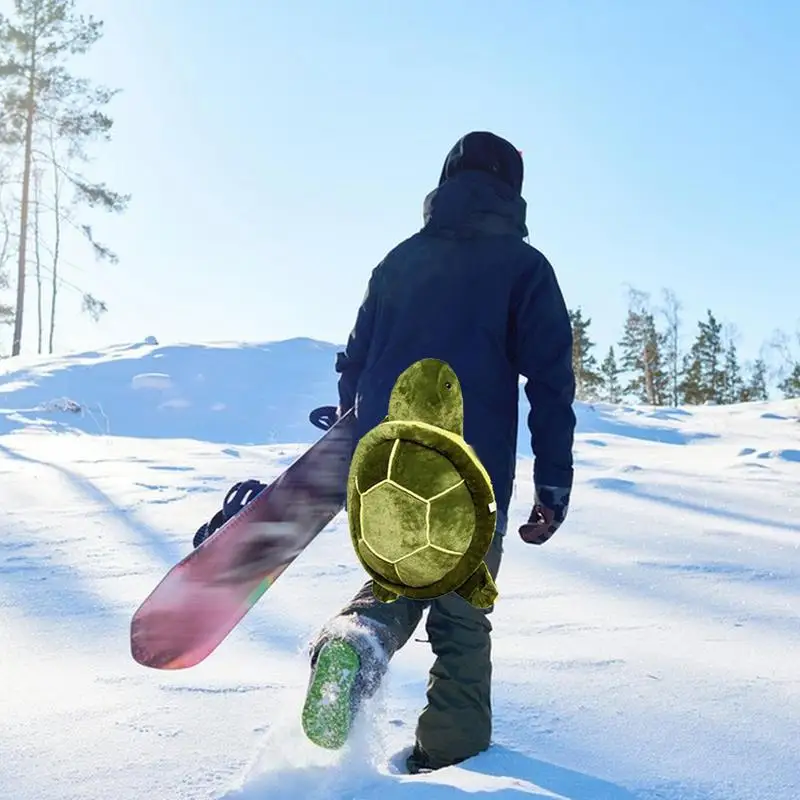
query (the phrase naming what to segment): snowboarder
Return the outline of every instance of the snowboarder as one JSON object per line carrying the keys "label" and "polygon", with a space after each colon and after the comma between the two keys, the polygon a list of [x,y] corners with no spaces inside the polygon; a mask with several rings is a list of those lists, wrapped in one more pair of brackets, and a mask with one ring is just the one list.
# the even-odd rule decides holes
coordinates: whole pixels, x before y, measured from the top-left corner
{"label": "snowboarder", "polygon": [[[516,464],[519,375],[524,376],[531,410],[528,420],[533,444],[535,497],[529,520],[518,529],[524,542],[541,545],[553,535],[566,517],[573,477],[574,379],[571,363],[572,334],[568,314],[554,271],[546,257],[526,243],[526,203],[522,197],[523,163],[518,149],[492,133],[474,132],[463,137],[447,155],[437,188],[424,199],[424,227],[389,253],[373,272],[344,352],[337,354],[340,415],[355,407],[358,438],[384,419],[394,381],[406,368],[420,359],[437,358],[450,364],[461,381],[464,400],[464,435],[490,474],[498,506],[497,530],[485,561],[494,579],[499,569]],[[425,603],[402,597],[389,605],[375,599],[369,580],[346,606],[324,626],[310,646],[311,676],[302,718],[306,734],[323,746],[337,746],[345,739],[354,714],[376,690],[393,654],[409,640],[427,608],[426,632],[435,655],[427,690],[427,704],[418,721],[414,746],[405,763],[412,774],[461,762],[489,747],[492,733],[490,611],[480,611],[453,593]]]}

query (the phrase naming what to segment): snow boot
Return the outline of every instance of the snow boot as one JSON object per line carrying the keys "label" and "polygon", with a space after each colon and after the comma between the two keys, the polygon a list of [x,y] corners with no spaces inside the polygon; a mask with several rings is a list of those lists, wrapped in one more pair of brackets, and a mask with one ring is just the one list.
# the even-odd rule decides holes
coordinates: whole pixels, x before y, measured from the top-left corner
{"label": "snow boot", "polygon": [[329,749],[339,749],[345,744],[355,719],[365,702],[375,695],[388,666],[388,656],[382,639],[389,635],[385,627],[360,618],[356,614],[331,620],[310,645],[311,675],[302,714],[303,729],[310,740],[319,746]]}
{"label": "snow boot", "polygon": [[405,760],[405,766],[408,773],[412,775],[430,773],[449,766],[453,766],[464,762],[469,757],[455,759],[448,762],[436,762],[417,742]]}
{"label": "snow boot", "polygon": [[314,744],[327,749],[339,749],[345,744],[359,706],[359,698],[355,690],[361,662],[358,652],[344,639],[331,639],[320,648],[313,667],[302,715],[302,725],[307,736]]}

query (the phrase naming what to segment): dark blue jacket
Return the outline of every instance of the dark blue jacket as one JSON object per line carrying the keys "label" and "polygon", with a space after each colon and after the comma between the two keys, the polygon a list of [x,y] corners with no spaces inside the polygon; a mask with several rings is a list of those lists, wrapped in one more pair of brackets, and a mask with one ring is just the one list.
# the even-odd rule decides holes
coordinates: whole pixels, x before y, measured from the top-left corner
{"label": "dark blue jacket", "polygon": [[529,419],[535,463],[534,478],[537,484],[571,488],[573,476],[574,380],[571,363],[572,334],[568,314],[554,271],[544,255],[524,242],[526,203],[513,187],[488,172],[467,169],[447,178],[445,169],[440,186],[425,199],[424,228],[392,250],[374,270],[345,351],[337,356],[341,409],[356,408],[358,437],[385,419],[392,389],[399,374],[418,359],[437,358],[450,364],[461,382],[464,400],[465,439],[471,444],[491,476],[499,508],[507,512],[512,492],[517,448],[519,375],[527,377],[526,392],[531,404]]}

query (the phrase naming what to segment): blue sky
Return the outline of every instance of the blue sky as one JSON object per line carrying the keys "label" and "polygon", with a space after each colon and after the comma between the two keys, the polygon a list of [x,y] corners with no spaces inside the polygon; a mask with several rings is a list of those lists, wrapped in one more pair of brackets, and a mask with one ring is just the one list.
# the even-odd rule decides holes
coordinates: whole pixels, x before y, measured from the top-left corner
{"label": "blue sky", "polygon": [[[341,342],[348,332],[370,271],[390,248],[420,227],[423,196],[435,185],[445,153],[467,130],[488,129],[507,137],[524,151],[531,242],[553,261],[569,306],[583,306],[603,347],[618,339],[626,305],[626,283],[654,293],[671,286],[683,302],[687,340],[707,307],[739,328],[744,355],[752,356],[777,325],[792,329],[800,317],[800,6],[792,2],[586,0],[578,2],[524,0],[280,1],[254,0],[95,0],[78,4],[106,20],[106,35],[81,69],[124,91],[113,103],[114,140],[96,148],[95,175],[134,197],[129,212],[118,218],[93,220],[98,235],[121,254],[118,266],[96,265],[76,250],[64,277],[107,300],[110,312],[99,325],[79,315],[79,295],[65,289],[58,349],[91,347],[155,335],[162,340],[272,339],[303,335]],[[31,315],[26,343],[36,339]]]}

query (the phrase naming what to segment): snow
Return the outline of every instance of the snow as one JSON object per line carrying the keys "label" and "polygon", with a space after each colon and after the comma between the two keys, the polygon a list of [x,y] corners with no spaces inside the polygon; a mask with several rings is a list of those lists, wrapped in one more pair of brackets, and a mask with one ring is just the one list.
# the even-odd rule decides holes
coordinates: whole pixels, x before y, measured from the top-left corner
{"label": "snow", "polygon": [[[314,441],[316,430],[308,424],[308,409],[335,401],[332,366],[337,346],[308,339],[260,344],[222,343],[204,345],[184,344],[134,344],[57,358],[17,359],[0,362],[0,434],[33,425],[50,430],[77,429],[88,433],[140,438],[188,438],[220,443],[248,444]],[[81,419],[64,420],[62,416],[48,414],[47,404],[54,398],[69,398],[82,409]],[[15,412],[2,415],[3,408]]]}
{"label": "snow", "polygon": [[131,381],[132,389],[168,390],[172,389],[174,385],[170,376],[164,373],[145,373],[134,375]]}
{"label": "snow", "polygon": [[393,662],[386,684],[343,753],[327,754],[303,739],[298,720],[307,678],[305,647],[310,636],[364,580],[340,516],[277,582],[217,652],[196,668],[171,674],[136,666],[127,650],[129,617],[166,570],[189,550],[194,530],[216,510],[228,485],[249,476],[269,480],[287,466],[318,433],[306,421],[310,408],[335,402],[334,346],[304,339],[269,344],[140,344],[69,356],[7,361],[0,367],[0,626],[4,647],[0,667],[0,784],[2,796],[17,800],[194,799],[451,800],[458,798],[564,798],[571,800],[794,800],[800,796],[800,410],[792,401],[680,409],[580,405],[575,493],[568,523],[545,547],[525,546],[513,531],[527,514],[532,493],[527,435],[521,439],[518,479],[494,616],[494,746],[460,766],[423,776],[397,774],[404,748],[410,745],[431,659],[429,645],[412,640]]}

